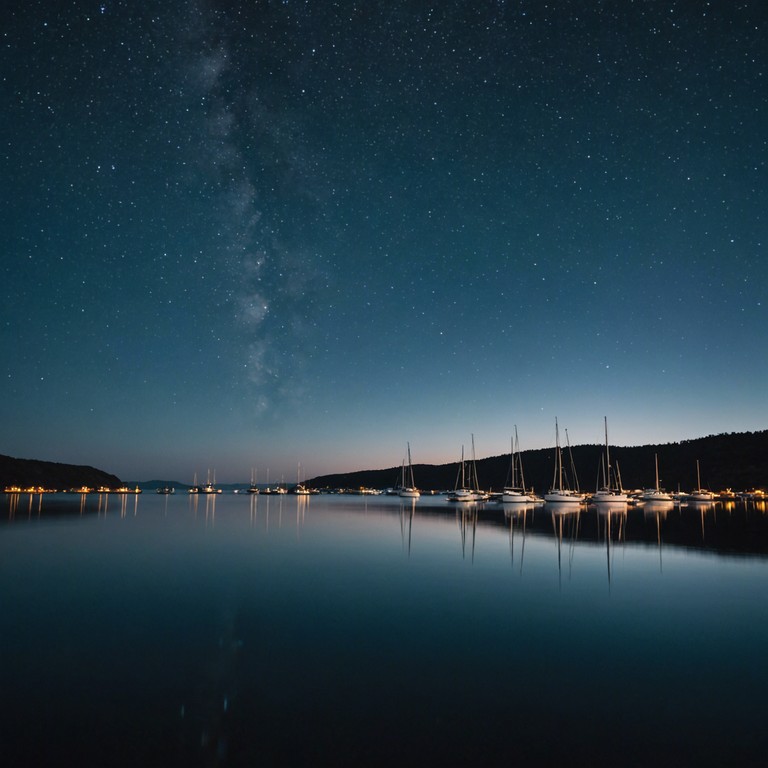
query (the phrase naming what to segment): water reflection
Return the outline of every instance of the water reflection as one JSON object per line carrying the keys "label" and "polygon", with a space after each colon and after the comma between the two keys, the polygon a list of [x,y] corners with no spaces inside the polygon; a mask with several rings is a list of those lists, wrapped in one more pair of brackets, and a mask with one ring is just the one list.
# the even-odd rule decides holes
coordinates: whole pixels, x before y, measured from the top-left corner
{"label": "water reflection", "polygon": [[[8,519],[13,520],[19,512],[20,503],[23,496],[27,496],[27,518],[31,519],[34,511],[39,516],[42,510],[43,497],[43,493],[36,493],[30,492],[26,493],[16,492],[6,493],[9,502],[8,509]],[[35,503],[35,497],[37,497],[37,501]]]}
{"label": "water reflection", "polygon": [[479,506],[475,501],[462,504],[456,508],[456,519],[459,529],[461,542],[462,558],[466,559],[466,550],[468,537],[470,540],[470,561],[474,562],[475,547],[478,518]]}
{"label": "water reflection", "polygon": [[299,494],[295,496],[296,508],[296,537],[299,538],[300,531],[306,520],[306,514],[308,510],[310,502],[310,494]]}
{"label": "water reflection", "polygon": [[519,572],[522,573],[525,552],[526,530],[526,526],[529,514],[533,516],[536,504],[515,504],[515,505],[505,506],[504,511],[505,516],[509,523],[509,538],[510,560],[511,565],[514,566],[515,537],[514,533],[516,528],[519,528],[521,532],[520,555],[520,565]]}
{"label": "water reflection", "polygon": [[[399,515],[403,545],[410,553],[413,540],[416,503],[424,519],[453,519],[459,531],[462,558],[473,562],[478,544],[478,528],[504,528],[509,538],[510,556],[515,559],[515,538],[518,531],[525,531],[519,545],[524,548],[526,536],[553,537],[560,548],[560,563],[563,567],[570,558],[574,533],[584,542],[606,543],[606,529],[610,529],[612,542],[619,536],[623,543],[652,544],[656,547],[703,549],[714,552],[768,555],[768,518],[765,500],[686,502],[647,501],[636,506],[619,505],[585,506],[568,504],[522,505],[515,506],[489,503],[469,503],[447,509],[442,497],[394,502],[386,497],[321,497],[312,502],[324,507],[355,508],[366,514],[375,514],[388,509]],[[212,527],[217,524],[220,506],[224,503],[228,515],[243,511],[254,527],[258,522],[265,531],[283,527],[287,514],[296,530],[303,527],[311,497],[298,495],[222,494],[186,494],[178,496],[98,493],[50,494],[6,492],[6,523],[38,518],[94,515],[103,518],[114,512],[122,519],[139,516],[139,509],[160,510],[165,518],[181,508],[186,497],[192,518]]]}
{"label": "water reflection", "polygon": [[702,543],[706,543],[705,520],[708,512],[712,511],[714,513],[716,503],[712,500],[689,500],[685,506],[686,506],[688,510],[692,510],[698,513],[700,521],[701,539]]}
{"label": "water reflection", "polygon": [[416,498],[411,498],[410,502],[401,502],[399,515],[401,536],[403,547],[407,552],[410,558],[412,536],[413,520],[415,515],[416,503]]}
{"label": "water reflection", "polygon": [[558,581],[562,587],[562,559],[563,541],[566,540],[568,544],[568,558],[569,578],[576,544],[579,533],[581,517],[581,509],[580,505],[548,503],[545,508],[550,514],[554,534],[557,540]]}
{"label": "water reflection", "polygon": [[605,542],[608,585],[610,590],[612,571],[612,546],[614,535],[617,542],[625,542],[628,507],[627,502],[604,502],[597,506],[598,533],[602,522],[603,536]]}
{"label": "water reflection", "polygon": [[[716,765],[738,739],[740,764],[760,765],[764,757],[763,701],[768,677],[761,655],[768,640],[768,525],[764,509],[741,503],[702,507],[656,504],[598,510],[485,504],[451,509],[442,501],[220,494],[206,498],[142,496],[132,503],[89,496],[30,496],[7,495],[0,534],[0,562],[6,573],[0,658],[4,658],[3,695],[14,704],[4,713],[3,744],[9,765],[115,765],[114,750],[126,750],[125,765],[360,765],[378,761],[382,764],[511,765],[522,754],[526,765],[613,765],[624,744],[632,743],[638,765],[670,765],[679,753],[696,752],[690,763]],[[509,692],[527,704],[517,708],[510,737]],[[740,713],[722,729],[723,710]],[[578,705],[591,716],[573,718]],[[705,727],[707,746],[698,748]]]}
{"label": "water reflection", "polygon": [[658,549],[659,559],[659,571],[662,572],[662,550],[661,523],[666,517],[668,513],[674,510],[675,505],[674,501],[651,500],[644,503],[642,509],[644,516],[655,521],[656,533],[656,541]]}

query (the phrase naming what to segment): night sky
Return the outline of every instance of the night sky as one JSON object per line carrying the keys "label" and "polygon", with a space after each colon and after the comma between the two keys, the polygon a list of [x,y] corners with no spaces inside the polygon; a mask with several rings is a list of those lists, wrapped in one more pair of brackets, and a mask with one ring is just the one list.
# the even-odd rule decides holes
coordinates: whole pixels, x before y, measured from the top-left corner
{"label": "night sky", "polygon": [[1,38],[2,324],[1,454],[96,466],[128,480],[172,479],[188,483],[215,470],[217,482],[277,479],[342,471],[399,465],[410,441],[414,462],[455,462],[474,434],[478,458],[507,452],[515,423],[523,449],[553,446],[555,416],[573,444],[602,442],[605,415],[614,445],[665,443],[717,433],[768,428],[768,172],[768,7],[764,1],[572,2],[480,0],[429,2],[269,1],[13,2],[4,4]]}

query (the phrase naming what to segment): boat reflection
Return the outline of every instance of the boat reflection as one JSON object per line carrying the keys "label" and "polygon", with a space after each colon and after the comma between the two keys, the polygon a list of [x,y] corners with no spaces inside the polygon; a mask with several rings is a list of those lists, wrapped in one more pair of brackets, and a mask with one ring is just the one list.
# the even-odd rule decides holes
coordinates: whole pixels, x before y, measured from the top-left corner
{"label": "boat reflection", "polygon": [[416,497],[401,497],[404,498],[410,498],[410,502],[402,502],[399,506],[399,513],[402,544],[410,558],[411,548],[413,520],[415,515],[416,501]]}
{"label": "boat reflection", "polygon": [[642,507],[645,518],[655,518],[657,544],[659,555],[659,571],[662,572],[662,550],[661,527],[661,521],[666,519],[668,513],[674,509],[675,505],[674,501],[652,500],[644,503]]}
{"label": "boat reflection", "polygon": [[558,578],[560,586],[562,582],[562,550],[564,538],[569,542],[568,556],[569,578],[571,570],[575,548],[580,526],[582,507],[568,503],[559,504],[555,502],[546,503],[545,509],[550,512],[552,526],[557,543]]}
{"label": "boat reflection", "polygon": [[462,558],[466,560],[466,554],[467,538],[471,533],[471,562],[474,562],[474,557],[479,505],[474,502],[464,502],[456,510],[456,520],[459,526],[462,552]]}
{"label": "boat reflection", "polygon": [[523,563],[525,551],[525,545],[528,516],[532,516],[537,505],[533,503],[525,504],[517,503],[504,508],[505,516],[509,523],[509,533],[510,565],[514,566],[514,537],[515,528],[520,528],[522,535],[520,550],[520,573],[522,573]]}
{"label": "boat reflection", "polygon": [[706,540],[705,523],[708,511],[714,511],[716,506],[716,502],[712,500],[699,500],[689,499],[686,504],[686,508],[699,512],[700,520],[701,540],[703,544]]}
{"label": "boat reflection", "polygon": [[201,495],[205,497],[205,501],[204,520],[207,527],[209,523],[212,527],[215,523],[216,505],[217,495],[213,494],[189,493],[189,505],[195,519],[197,518]]}
{"label": "boat reflection", "polygon": [[627,513],[628,507],[626,502],[606,502],[597,506],[598,536],[602,522],[603,534],[606,546],[606,554],[608,585],[610,590],[612,575],[612,558],[613,554],[612,547],[614,534],[617,542],[625,542]]}
{"label": "boat reflection", "polygon": [[310,501],[311,494],[308,493],[304,494],[298,494],[295,496],[296,500],[296,526],[297,536],[306,519],[305,517]]}
{"label": "boat reflection", "polygon": [[295,504],[295,525],[297,533],[304,524],[311,497],[311,494],[284,494],[248,493],[249,522],[252,527],[256,525],[261,512],[264,532],[268,532],[274,524],[275,514],[277,518],[277,529],[282,528],[283,514],[286,514],[286,521],[290,521],[291,504]]}

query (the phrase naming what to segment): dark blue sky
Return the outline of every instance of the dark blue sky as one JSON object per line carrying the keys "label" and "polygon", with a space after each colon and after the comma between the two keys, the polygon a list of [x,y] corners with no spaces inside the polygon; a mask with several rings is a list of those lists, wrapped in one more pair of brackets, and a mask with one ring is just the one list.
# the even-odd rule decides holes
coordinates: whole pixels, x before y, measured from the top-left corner
{"label": "dark blue sky", "polygon": [[261,479],[295,479],[298,462],[308,475],[399,464],[410,440],[415,463],[455,461],[474,432],[478,456],[504,453],[517,423],[523,449],[553,445],[555,415],[573,443],[600,442],[606,414],[613,443],[629,445],[768,427],[766,210],[768,10],[763,2],[403,2],[171,2],[13,2],[3,11],[2,52],[2,381],[0,454],[95,465],[126,479],[190,479],[215,469],[220,481],[248,480],[253,466]]}

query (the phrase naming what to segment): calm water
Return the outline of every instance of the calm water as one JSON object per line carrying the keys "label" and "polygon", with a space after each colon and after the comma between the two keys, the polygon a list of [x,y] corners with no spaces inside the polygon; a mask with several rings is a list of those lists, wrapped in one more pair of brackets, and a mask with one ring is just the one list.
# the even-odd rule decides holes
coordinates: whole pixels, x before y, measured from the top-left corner
{"label": "calm water", "polygon": [[409,504],[383,497],[165,497],[146,493],[139,497],[1,497],[0,734],[8,765],[469,765],[765,765],[768,686],[768,537],[765,511],[752,504],[610,516],[589,512],[557,518],[542,508],[509,518],[497,504],[461,512],[440,498]]}

